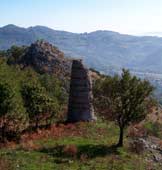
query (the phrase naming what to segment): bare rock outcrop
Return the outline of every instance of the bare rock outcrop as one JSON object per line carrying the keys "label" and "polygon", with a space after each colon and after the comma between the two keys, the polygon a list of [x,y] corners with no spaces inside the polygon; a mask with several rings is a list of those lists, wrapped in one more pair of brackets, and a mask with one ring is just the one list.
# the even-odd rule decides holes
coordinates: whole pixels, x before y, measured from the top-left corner
{"label": "bare rock outcrop", "polygon": [[59,50],[58,48],[43,40],[38,40],[29,47],[24,55],[19,62],[20,65],[21,63],[24,67],[28,66],[32,67],[37,71],[41,73],[46,73],[58,75],[61,78],[70,77],[71,63],[72,61],[64,56],[64,53]]}

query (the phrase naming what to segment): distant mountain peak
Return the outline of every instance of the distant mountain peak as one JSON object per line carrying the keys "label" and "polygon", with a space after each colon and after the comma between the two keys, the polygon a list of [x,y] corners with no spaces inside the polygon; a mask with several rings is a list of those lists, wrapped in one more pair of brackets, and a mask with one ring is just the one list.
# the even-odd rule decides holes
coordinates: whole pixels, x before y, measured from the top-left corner
{"label": "distant mountain peak", "polygon": [[5,29],[25,29],[25,28],[17,26],[13,24],[9,24],[0,28]]}
{"label": "distant mountain peak", "polygon": [[19,27],[13,24],[9,24],[2,27],[3,28],[8,28]]}
{"label": "distant mountain peak", "polygon": [[[130,69],[130,70],[162,73],[162,38],[158,37],[138,36],[134,36],[122,34],[116,32],[103,30],[96,31],[89,33],[82,33],[82,34],[56,30],[43,26],[37,26],[26,28],[22,28],[11,24],[0,28],[0,50],[8,49],[13,45],[21,46],[24,45],[31,46],[29,51],[32,52],[32,58],[28,60],[31,62],[37,60],[40,65],[42,61],[46,61],[43,63],[51,64],[47,61],[51,59],[53,64],[55,63],[59,63],[64,60],[64,55],[73,57],[78,58],[83,58],[85,63],[90,67],[108,73],[112,70],[119,70],[124,67]],[[34,42],[39,39],[40,40],[44,39],[54,45],[54,47],[48,43],[44,41],[40,41]],[[55,65],[49,65],[52,67],[47,67],[52,69]],[[59,52],[58,48],[61,50]],[[36,56],[34,53],[35,50]],[[64,53],[60,52],[63,51]]]}

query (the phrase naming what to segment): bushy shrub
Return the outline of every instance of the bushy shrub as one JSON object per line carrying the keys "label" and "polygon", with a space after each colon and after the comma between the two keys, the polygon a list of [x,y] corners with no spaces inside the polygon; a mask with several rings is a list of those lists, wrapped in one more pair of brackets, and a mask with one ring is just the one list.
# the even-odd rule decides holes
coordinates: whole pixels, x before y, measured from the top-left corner
{"label": "bushy shrub", "polygon": [[[3,92],[7,87],[9,96],[8,97],[12,96],[10,100],[6,103],[6,107],[10,108],[8,112],[4,112],[0,114],[1,115],[5,114],[5,138],[9,140],[14,138],[18,139],[23,131],[28,128],[31,122],[36,124],[36,120],[33,119],[39,119],[39,124],[44,125],[51,124],[57,115],[63,107],[67,101],[67,99],[64,94],[64,89],[61,83],[57,78],[52,75],[44,74],[40,74],[35,71],[30,67],[24,68],[18,65],[8,65],[7,62],[9,63],[10,56],[14,61],[10,60],[10,64],[17,63],[23,54],[25,47],[20,48],[18,47],[13,47],[10,50],[1,52],[0,55],[0,83],[5,85],[4,86]],[[29,91],[31,96],[30,104],[24,101],[26,94],[26,98]],[[2,130],[1,128],[0,138],[2,138]],[[31,108],[29,108],[31,103],[32,103],[33,103]],[[22,96],[22,88],[24,92]],[[1,121],[2,121],[2,117],[0,116]],[[1,58],[2,54],[4,58]]]}
{"label": "bushy shrub", "polygon": [[24,103],[24,105],[29,115],[30,123],[34,123],[36,130],[39,126],[41,121],[45,120],[46,125],[51,123],[52,120],[58,110],[58,105],[57,100],[52,100],[46,93],[45,89],[38,84],[23,84],[21,92],[23,97]]}
{"label": "bushy shrub", "polygon": [[0,128],[1,134],[0,136],[2,141],[4,141],[6,136],[6,129],[8,125],[9,114],[13,108],[13,98],[14,94],[10,86],[6,83],[0,83]]}
{"label": "bushy shrub", "polygon": [[24,46],[20,47],[13,45],[11,48],[6,51],[6,54],[8,57],[7,63],[10,64],[18,64],[21,59],[22,55],[23,55],[27,48]]}

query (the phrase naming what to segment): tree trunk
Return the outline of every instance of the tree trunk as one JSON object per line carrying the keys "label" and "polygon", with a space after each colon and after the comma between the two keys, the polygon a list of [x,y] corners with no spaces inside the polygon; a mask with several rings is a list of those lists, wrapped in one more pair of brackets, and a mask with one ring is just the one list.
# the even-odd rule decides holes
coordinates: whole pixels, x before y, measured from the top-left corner
{"label": "tree trunk", "polygon": [[118,147],[122,147],[123,146],[123,142],[124,128],[122,127],[120,127],[120,133],[119,140],[117,145]]}

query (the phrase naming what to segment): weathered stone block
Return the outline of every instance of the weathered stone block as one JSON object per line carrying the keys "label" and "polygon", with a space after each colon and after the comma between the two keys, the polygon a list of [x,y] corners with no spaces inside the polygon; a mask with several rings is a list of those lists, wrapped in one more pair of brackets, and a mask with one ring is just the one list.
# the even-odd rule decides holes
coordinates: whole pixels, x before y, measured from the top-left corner
{"label": "weathered stone block", "polygon": [[96,118],[94,114],[94,111],[92,102],[93,98],[92,91],[92,83],[91,78],[89,74],[89,70],[84,66],[81,60],[73,60],[72,66],[71,77],[70,92],[69,99],[68,112],[68,116],[67,120],[70,122],[85,121],[91,121],[96,120]]}

